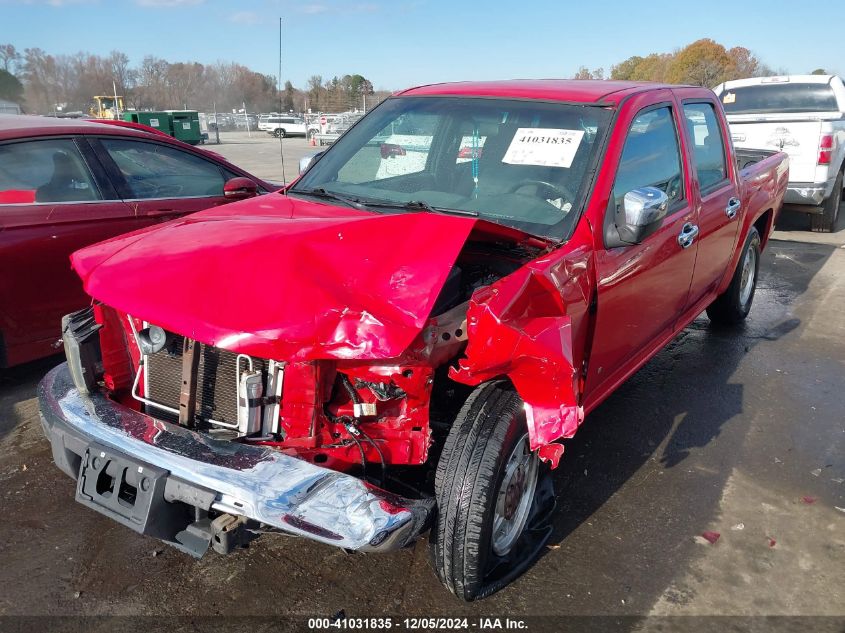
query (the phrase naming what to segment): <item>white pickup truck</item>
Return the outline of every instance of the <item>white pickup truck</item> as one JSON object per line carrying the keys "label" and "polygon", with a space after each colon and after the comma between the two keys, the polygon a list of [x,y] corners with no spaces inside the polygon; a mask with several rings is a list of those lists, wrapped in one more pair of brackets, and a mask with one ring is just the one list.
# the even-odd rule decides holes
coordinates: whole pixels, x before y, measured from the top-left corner
{"label": "white pickup truck", "polygon": [[725,109],[735,147],[745,149],[780,149],[790,156],[790,173],[788,190],[784,201],[787,209],[811,214],[812,230],[820,232],[832,232],[835,228],[843,192],[843,170],[845,166],[845,85],[840,77],[828,75],[793,75],[773,77],[753,78],[725,82],[714,89]]}

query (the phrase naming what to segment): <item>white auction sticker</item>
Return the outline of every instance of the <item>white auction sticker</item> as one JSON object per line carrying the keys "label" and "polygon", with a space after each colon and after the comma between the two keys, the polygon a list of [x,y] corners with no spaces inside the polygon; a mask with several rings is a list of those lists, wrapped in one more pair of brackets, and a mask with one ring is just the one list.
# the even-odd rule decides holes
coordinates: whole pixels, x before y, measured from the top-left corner
{"label": "white auction sticker", "polygon": [[503,163],[519,165],[531,165],[570,168],[572,162],[584,135],[584,130],[577,130],[542,128],[518,128],[502,160]]}

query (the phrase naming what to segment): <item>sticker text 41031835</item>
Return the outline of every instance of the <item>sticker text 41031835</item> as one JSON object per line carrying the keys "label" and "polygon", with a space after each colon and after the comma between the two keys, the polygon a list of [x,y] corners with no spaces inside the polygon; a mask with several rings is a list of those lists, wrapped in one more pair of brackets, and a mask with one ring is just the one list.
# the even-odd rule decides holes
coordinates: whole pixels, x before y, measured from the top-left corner
{"label": "sticker text 41031835", "polygon": [[575,130],[544,128],[518,128],[501,162],[517,165],[530,165],[569,168],[584,136],[584,130]]}

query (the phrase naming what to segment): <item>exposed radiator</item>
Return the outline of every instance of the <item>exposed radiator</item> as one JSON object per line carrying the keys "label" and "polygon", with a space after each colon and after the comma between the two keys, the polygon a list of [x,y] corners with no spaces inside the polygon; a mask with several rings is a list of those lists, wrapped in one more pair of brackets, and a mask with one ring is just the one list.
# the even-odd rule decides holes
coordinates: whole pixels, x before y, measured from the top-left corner
{"label": "exposed radiator", "polygon": [[[212,419],[230,424],[237,424],[237,382],[236,353],[213,347],[202,345],[198,373],[197,402],[196,409],[198,417],[202,419]],[[147,399],[178,409],[182,368],[182,357],[183,337],[173,334],[173,343],[164,350],[147,357]],[[254,370],[266,372],[269,362],[263,359],[252,358]],[[161,418],[161,410],[155,410],[155,415]],[[241,362],[241,369],[245,368],[245,361]]]}

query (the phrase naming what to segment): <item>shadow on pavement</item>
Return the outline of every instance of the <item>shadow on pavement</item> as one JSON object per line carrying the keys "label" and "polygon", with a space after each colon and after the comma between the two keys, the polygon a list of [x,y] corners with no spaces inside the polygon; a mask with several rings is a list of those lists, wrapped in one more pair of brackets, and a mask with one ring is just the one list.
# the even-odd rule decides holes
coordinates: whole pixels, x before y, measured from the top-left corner
{"label": "shadow on pavement", "polygon": [[[775,229],[782,231],[802,231],[811,232],[811,215],[804,213],[791,211],[785,208],[781,211]],[[845,232],[845,201],[840,207],[836,224],[834,228],[833,235]]]}
{"label": "shadow on pavement", "polygon": [[[801,321],[789,315],[787,305],[803,292],[834,250],[832,246],[772,240],[763,256],[758,294],[747,323],[731,329],[717,328],[703,314],[590,414],[575,437],[568,441],[559,469],[553,473],[558,503],[550,549],[566,548],[580,559],[563,566],[555,583],[565,587],[582,585],[579,575],[594,567],[606,570],[618,567],[620,577],[630,576],[647,609],[649,592],[655,601],[674,575],[694,553],[692,537],[710,519],[737,458],[735,450],[725,449],[717,467],[700,463],[701,450],[719,438],[726,425],[730,424],[730,441],[743,439],[748,431],[750,415],[743,408],[744,384],[732,378],[744,357],[758,344],[768,345],[800,329]],[[622,553],[591,550],[583,555],[585,537],[580,534],[610,529],[624,545]],[[608,511],[603,507],[615,495],[627,495],[623,516],[618,510]],[[603,544],[608,542],[608,534],[597,534]],[[707,459],[712,463],[714,453],[711,449]],[[632,574],[631,565],[642,569]]]}
{"label": "shadow on pavement", "polygon": [[0,370],[0,439],[12,431],[19,423],[23,422],[16,410],[16,405],[21,402],[35,397],[38,382],[50,369],[64,360],[62,354],[49,357],[7,369]]}

